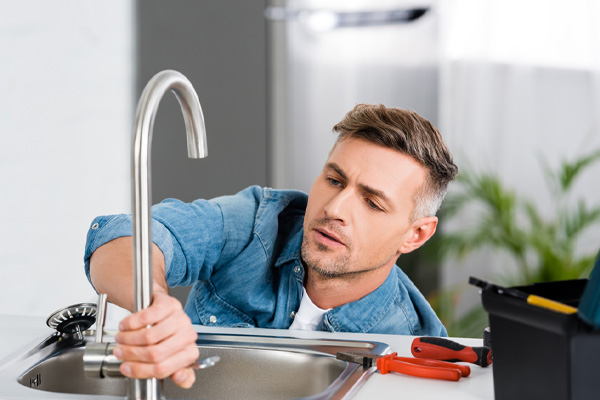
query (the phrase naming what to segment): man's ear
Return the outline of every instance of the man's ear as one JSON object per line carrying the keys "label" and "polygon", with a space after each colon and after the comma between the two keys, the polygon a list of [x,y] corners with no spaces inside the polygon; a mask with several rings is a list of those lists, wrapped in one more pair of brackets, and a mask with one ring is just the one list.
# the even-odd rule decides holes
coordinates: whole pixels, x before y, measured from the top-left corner
{"label": "man's ear", "polygon": [[437,217],[433,216],[434,217],[428,217],[422,218],[415,222],[407,234],[407,239],[404,241],[398,251],[403,254],[412,252],[414,250],[420,247],[435,233],[438,221]]}

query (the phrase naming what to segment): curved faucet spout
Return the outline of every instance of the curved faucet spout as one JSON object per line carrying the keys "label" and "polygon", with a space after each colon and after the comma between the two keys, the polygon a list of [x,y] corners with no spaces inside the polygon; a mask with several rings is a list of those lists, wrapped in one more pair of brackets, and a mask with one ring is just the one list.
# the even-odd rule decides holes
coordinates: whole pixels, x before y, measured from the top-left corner
{"label": "curved faucet spout", "polygon": [[202,110],[196,93],[192,85],[187,78],[177,71],[167,70],[158,73],[149,81],[142,93],[137,108],[133,139],[132,158],[132,212],[133,216],[134,268],[134,283],[135,287],[134,312],[149,307],[152,299],[151,214],[151,173],[150,162],[151,148],[154,120],[160,102],[164,94],[169,90],[173,91],[179,102],[184,117],[187,135],[188,158],[202,158],[207,156],[206,132]]}
{"label": "curved faucet spout", "polygon": [[[148,307],[152,300],[153,273],[152,268],[151,195],[151,173],[150,164],[151,146],[154,120],[160,102],[164,94],[170,90],[174,93],[178,100],[184,117],[187,134],[188,157],[193,158],[204,158],[207,154],[206,133],[202,109],[196,93],[188,79],[180,73],[172,70],[167,70],[158,73],[150,80],[143,91],[138,103],[133,136],[132,163],[132,203],[133,225],[134,311],[136,312]],[[137,389],[132,389],[135,393],[130,393],[130,398],[153,398],[159,395],[155,389],[144,389],[145,385],[135,385]]]}

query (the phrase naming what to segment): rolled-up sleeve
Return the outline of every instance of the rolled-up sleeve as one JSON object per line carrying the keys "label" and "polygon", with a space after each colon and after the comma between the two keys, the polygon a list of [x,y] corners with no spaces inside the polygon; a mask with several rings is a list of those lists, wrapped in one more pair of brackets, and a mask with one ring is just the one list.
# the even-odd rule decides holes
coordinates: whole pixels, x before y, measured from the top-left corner
{"label": "rolled-up sleeve", "polygon": [[[227,196],[211,200],[197,200],[189,204],[173,199],[168,199],[152,207],[152,240],[164,254],[167,284],[171,287],[189,285],[199,280],[208,280],[214,269],[223,265],[225,261],[244,248],[252,239],[254,228],[254,218],[263,195],[263,188],[251,187],[233,196]],[[132,235],[132,215],[121,214],[97,217],[93,220],[87,236],[84,259],[85,272],[91,284],[89,264],[93,252],[101,246],[117,238]]]}
{"label": "rolled-up sleeve", "polygon": [[[131,215],[123,214],[116,215],[100,216],[94,219],[91,224],[87,234],[84,256],[84,265],[85,273],[90,283],[93,285],[90,274],[90,259],[93,253],[101,246],[115,239],[122,237],[132,236],[132,220]],[[153,219],[152,222],[152,232],[153,242],[160,248],[164,255],[166,265],[173,265],[172,260],[174,255],[171,235],[164,225]]]}

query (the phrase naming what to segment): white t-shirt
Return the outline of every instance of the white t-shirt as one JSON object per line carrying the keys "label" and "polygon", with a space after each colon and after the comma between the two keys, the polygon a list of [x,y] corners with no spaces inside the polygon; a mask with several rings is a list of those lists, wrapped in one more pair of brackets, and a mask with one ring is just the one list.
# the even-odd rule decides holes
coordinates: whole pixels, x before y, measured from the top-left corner
{"label": "white t-shirt", "polygon": [[291,330],[306,330],[315,331],[320,323],[324,314],[331,309],[324,310],[318,307],[311,301],[304,287],[303,288],[303,295],[299,309],[295,315],[293,323],[289,328]]}

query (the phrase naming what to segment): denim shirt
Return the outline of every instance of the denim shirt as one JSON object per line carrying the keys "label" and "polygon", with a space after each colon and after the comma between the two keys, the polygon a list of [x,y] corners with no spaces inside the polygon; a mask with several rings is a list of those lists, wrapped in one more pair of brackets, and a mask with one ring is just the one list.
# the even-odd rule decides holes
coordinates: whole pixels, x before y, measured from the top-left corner
{"label": "denim shirt", "polygon": [[[212,326],[232,327],[289,328],[300,305],[305,272],[300,255],[307,195],[299,191],[269,189],[252,186],[235,195],[185,203],[172,198],[152,207],[152,237],[165,256],[167,284],[171,287],[193,285],[185,309],[193,323]],[[327,311],[317,329],[322,331],[442,336],[447,336],[446,331],[427,301],[400,268],[394,266],[384,283],[374,291],[358,300]],[[131,217],[127,215],[112,215],[95,218],[88,233],[84,258],[86,274],[90,280],[89,260],[93,252],[101,245],[115,238],[132,235]]]}

